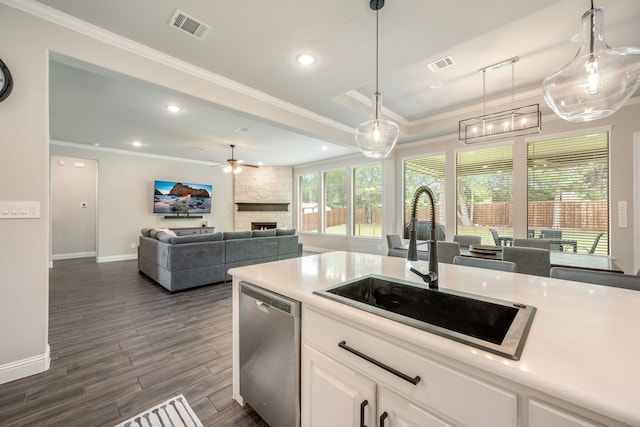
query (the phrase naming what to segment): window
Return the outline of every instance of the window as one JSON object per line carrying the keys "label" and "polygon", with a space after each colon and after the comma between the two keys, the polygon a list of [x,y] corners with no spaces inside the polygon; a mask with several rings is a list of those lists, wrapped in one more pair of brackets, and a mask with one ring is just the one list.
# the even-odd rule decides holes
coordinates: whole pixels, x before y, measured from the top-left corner
{"label": "window", "polygon": [[346,194],[347,185],[346,184],[346,170],[342,170],[332,171],[324,173],[324,215],[325,233],[332,234],[346,235],[346,221],[347,217]]}
{"label": "window", "polygon": [[458,152],[456,158],[456,209],[457,225],[456,234],[481,236],[483,244],[495,244],[491,229],[495,230],[501,236],[513,236],[513,202],[512,197],[513,183],[513,153],[512,144],[497,147]]}
{"label": "window", "polygon": [[[408,160],[404,161],[404,208],[405,232],[411,216],[411,205],[413,196],[418,188],[422,186],[428,186],[434,194],[435,198],[437,223],[444,224],[445,213],[445,155],[437,155],[428,157]],[[418,203],[417,220],[431,220],[427,196],[421,196]],[[410,237],[406,233],[405,238]]]}
{"label": "window", "polygon": [[353,215],[353,235],[358,236],[377,237],[381,237],[382,231],[382,168],[381,164],[373,165],[355,168],[353,172],[353,204],[354,208]]}
{"label": "window", "polygon": [[575,247],[580,252],[589,252],[597,236],[601,235],[594,253],[608,254],[609,250],[608,234],[609,226],[609,137],[608,132],[590,134],[528,143],[527,150],[528,189],[528,221],[529,237],[539,237],[546,230],[552,230],[555,238],[577,242],[570,245],[555,245],[555,249],[571,250]]}
{"label": "window", "polygon": [[318,203],[318,174],[312,174],[304,175],[299,177],[299,213],[300,217],[299,222],[299,229],[303,232],[318,232],[319,217],[318,212],[319,208]]}

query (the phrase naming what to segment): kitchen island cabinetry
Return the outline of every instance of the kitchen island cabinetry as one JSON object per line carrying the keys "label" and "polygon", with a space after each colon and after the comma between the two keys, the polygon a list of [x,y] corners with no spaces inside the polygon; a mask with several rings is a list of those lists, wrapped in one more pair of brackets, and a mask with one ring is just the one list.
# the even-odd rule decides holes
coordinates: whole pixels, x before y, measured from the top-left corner
{"label": "kitchen island cabinetry", "polygon": [[[358,325],[346,319],[326,315],[308,307],[303,309],[303,347],[302,356],[303,372],[302,409],[303,425],[310,426],[333,425],[361,425],[344,419],[333,420],[336,424],[315,424],[313,406],[316,399],[323,399],[315,389],[314,362],[321,358],[316,354],[322,354],[328,360],[325,364],[326,377],[349,378],[346,372],[351,372],[350,376],[369,378],[378,391],[379,406],[375,416],[379,419],[386,411],[387,419],[386,425],[444,426],[453,425],[472,425],[480,418],[488,425],[495,427],[512,427],[516,425],[517,399],[515,394],[432,361],[407,349],[407,345],[378,335],[363,325]],[[414,421],[407,424],[392,423],[393,418]],[[366,416],[366,425],[377,425]],[[372,410],[376,400],[368,398]],[[333,371],[326,371],[331,366],[338,367]],[[334,394],[331,399],[339,399],[338,395]],[[310,418],[305,418],[305,411],[309,414]]]}
{"label": "kitchen island cabinetry", "polygon": [[238,286],[241,279],[302,303],[301,364],[301,408],[302,426],[359,426],[362,402],[365,426],[425,426],[594,427],[640,427],[640,381],[640,327],[640,292],[542,277],[440,263],[440,287],[523,304],[537,308],[520,360],[512,360],[323,297],[313,292],[373,274],[421,284],[420,278],[409,270],[417,264],[398,258],[348,252],[332,252],[232,269],[233,283],[233,398],[242,404],[243,400],[238,385]]}

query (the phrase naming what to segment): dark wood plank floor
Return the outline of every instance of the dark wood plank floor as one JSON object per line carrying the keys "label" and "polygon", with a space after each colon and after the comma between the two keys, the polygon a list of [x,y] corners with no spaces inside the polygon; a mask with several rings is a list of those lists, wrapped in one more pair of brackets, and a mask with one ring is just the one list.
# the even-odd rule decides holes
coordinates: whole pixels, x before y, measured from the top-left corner
{"label": "dark wood plank floor", "polygon": [[50,291],[49,342],[51,349],[51,368],[46,372],[0,385],[0,426],[113,426],[175,395],[183,394],[205,426],[267,426],[249,407],[243,408],[232,400],[231,335],[231,283],[219,284],[172,294],[137,272],[137,260],[98,264],[92,259],[56,261],[50,272]]}

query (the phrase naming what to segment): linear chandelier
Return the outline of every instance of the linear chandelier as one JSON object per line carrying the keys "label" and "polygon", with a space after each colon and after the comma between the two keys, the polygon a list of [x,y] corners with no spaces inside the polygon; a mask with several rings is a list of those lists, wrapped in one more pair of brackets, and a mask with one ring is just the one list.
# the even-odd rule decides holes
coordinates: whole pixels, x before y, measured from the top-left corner
{"label": "linear chandelier", "polygon": [[[515,57],[489,66],[479,70],[483,77],[483,115],[459,121],[459,141],[467,145],[488,140],[500,139],[537,133],[541,133],[541,115],[539,104],[534,104],[522,107],[514,108],[515,64],[520,57]],[[489,114],[486,113],[486,73],[507,65],[511,65],[512,72],[511,109]]]}

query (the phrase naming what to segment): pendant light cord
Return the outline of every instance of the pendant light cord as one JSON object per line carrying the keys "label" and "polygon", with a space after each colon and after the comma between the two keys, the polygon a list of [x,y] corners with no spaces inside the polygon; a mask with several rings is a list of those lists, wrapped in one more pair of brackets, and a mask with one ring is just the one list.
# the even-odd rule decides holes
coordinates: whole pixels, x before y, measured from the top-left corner
{"label": "pendant light cord", "polygon": [[376,87],[375,94],[376,100],[374,108],[375,112],[375,119],[378,120],[378,103],[379,103],[378,99],[380,95],[379,92],[379,46],[379,9],[376,9]]}
{"label": "pendant light cord", "polygon": [[595,23],[595,17],[594,2],[595,1],[591,0],[591,21],[590,42],[590,53],[592,57],[593,55],[594,51]]}

